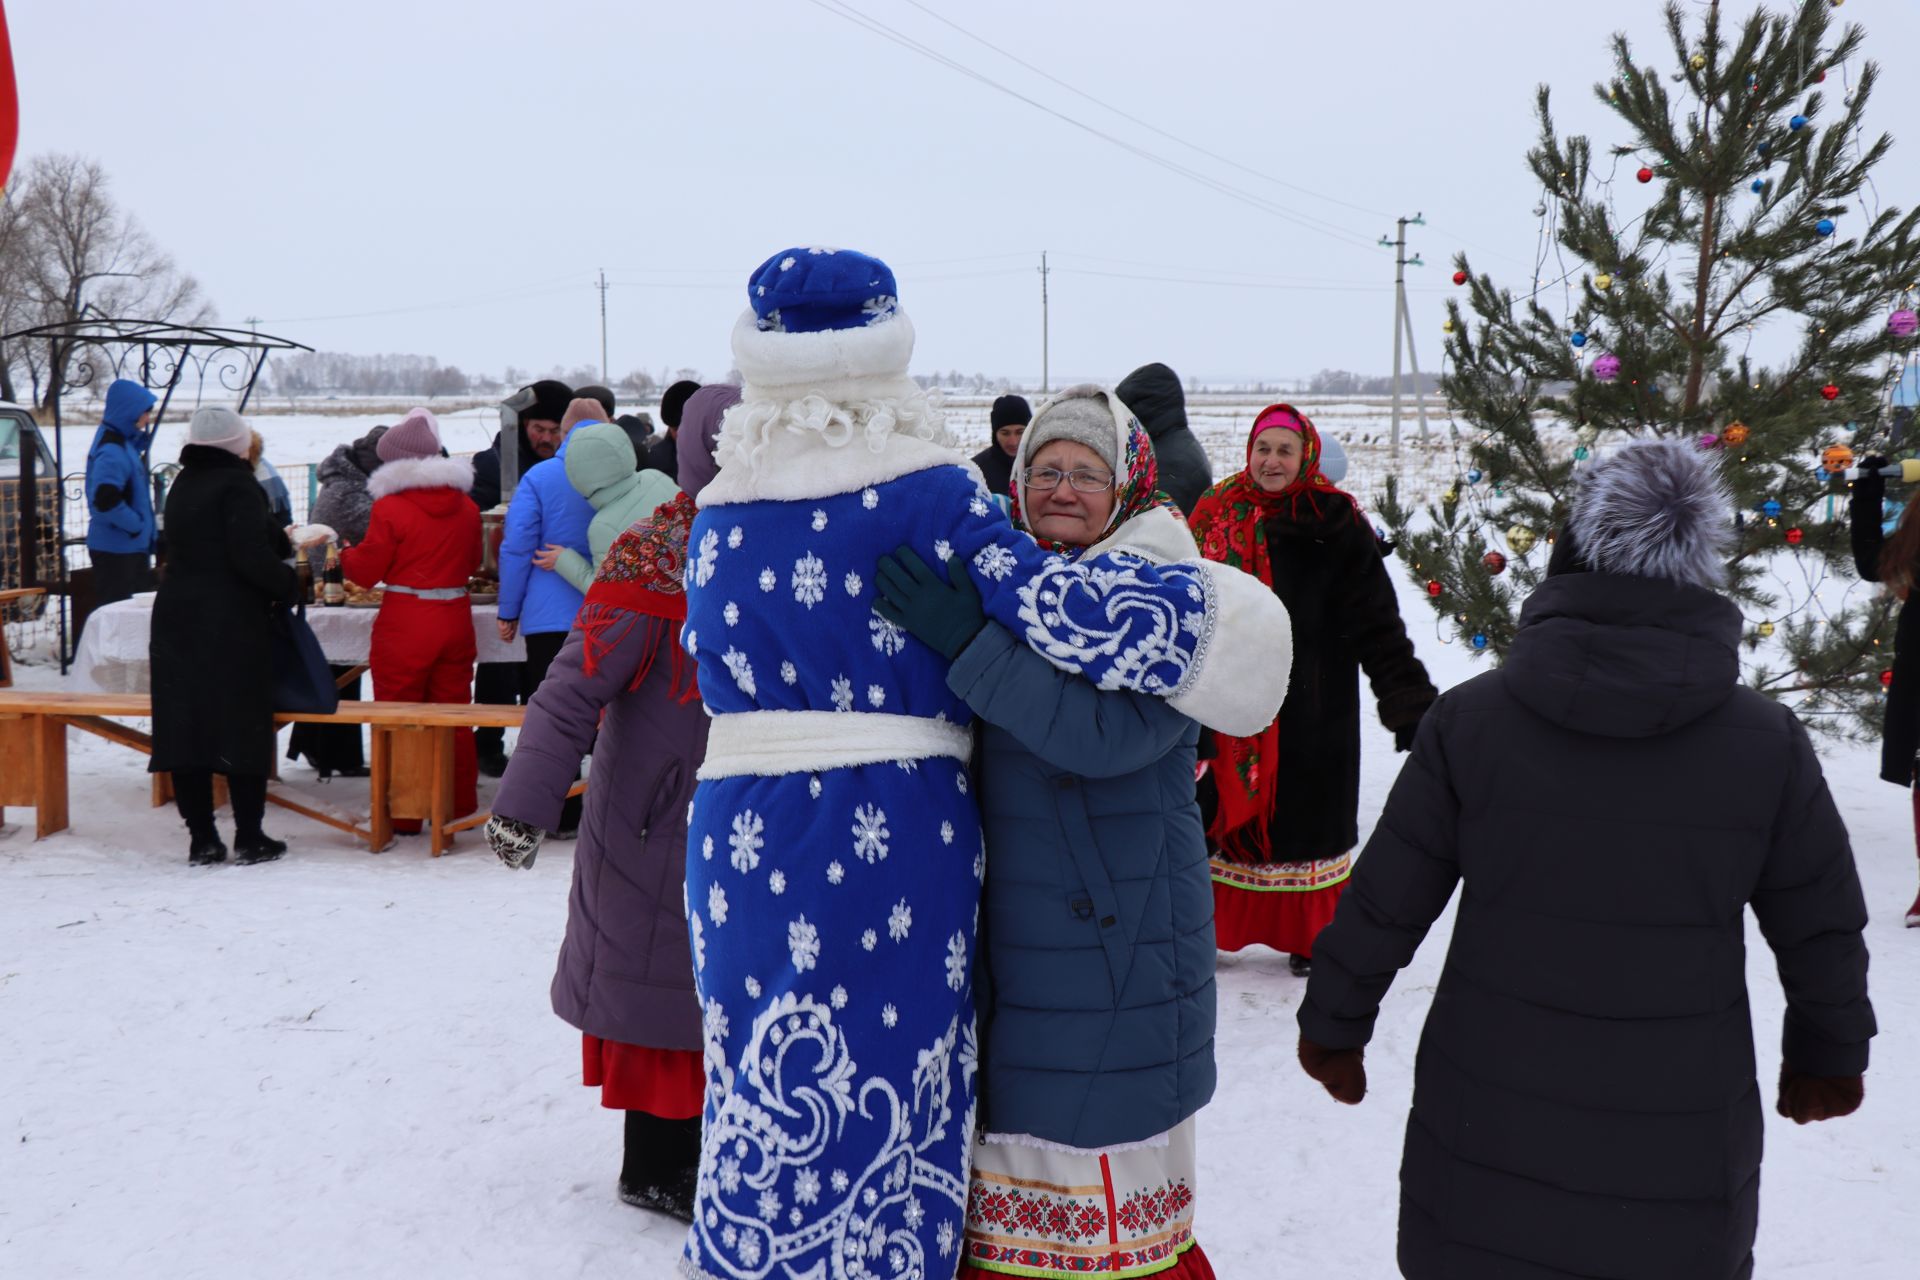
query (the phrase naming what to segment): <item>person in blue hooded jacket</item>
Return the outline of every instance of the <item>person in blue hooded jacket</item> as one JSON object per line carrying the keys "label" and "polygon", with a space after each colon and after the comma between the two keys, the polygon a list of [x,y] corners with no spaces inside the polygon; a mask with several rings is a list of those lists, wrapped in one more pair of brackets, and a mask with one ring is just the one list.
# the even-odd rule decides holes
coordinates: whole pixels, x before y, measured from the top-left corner
{"label": "person in blue hooded jacket", "polygon": [[[517,634],[523,636],[527,653],[523,686],[529,700],[566,641],[585,598],[583,592],[559,572],[534,562],[537,555],[548,564],[552,557],[541,554],[555,548],[571,549],[583,557],[590,556],[590,527],[596,511],[591,502],[571,485],[565,463],[574,427],[605,420],[604,408],[593,399],[577,398],[568,407],[562,421],[563,438],[555,455],[531,467],[522,477],[510,503],[498,557],[500,576],[498,623],[501,641],[510,643]],[[564,806],[559,835],[577,830],[582,802],[574,796]]]}
{"label": "person in blue hooded jacket", "polygon": [[108,388],[102,420],[88,452],[85,484],[90,517],[86,541],[92,565],[96,608],[126,599],[148,586],[156,529],[146,451],[151,441],[150,422],[157,397],[137,382],[118,378]]}

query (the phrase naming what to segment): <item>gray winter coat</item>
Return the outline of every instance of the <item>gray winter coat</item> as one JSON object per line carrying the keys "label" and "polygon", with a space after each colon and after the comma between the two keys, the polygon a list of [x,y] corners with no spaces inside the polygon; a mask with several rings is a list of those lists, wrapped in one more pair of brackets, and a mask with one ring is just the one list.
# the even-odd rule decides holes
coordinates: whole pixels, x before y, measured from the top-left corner
{"label": "gray winter coat", "polygon": [[1745,913],[1750,908],[1777,964],[1788,1005],[1780,1044],[1786,1063],[1811,1076],[1862,1074],[1875,1024],[1866,989],[1865,907],[1845,831],[1805,732],[1788,709],[1738,685],[1741,615],[1730,602],[1704,589],[1620,574],[1570,573],[1547,579],[1526,602],[1507,664],[1446,693],[1430,711],[1331,925],[1320,935],[1299,1023],[1303,1037],[1332,1049],[1366,1044],[1388,984],[1461,885],[1451,944],[1419,1046],[1401,1176],[1399,1268],[1414,1280],[1747,1280],[1754,1272],[1763,1106],[1748,1006]]}
{"label": "gray winter coat", "polygon": [[[611,643],[591,676],[584,671],[586,632],[575,628],[533,698],[493,811],[550,831],[558,825],[564,797],[589,750],[594,763],[575,852],[568,922],[551,991],[555,1014],[583,1031],[600,1038],[660,1049],[700,1049],[702,1042],[683,895],[688,807],[707,741],[707,720],[698,697],[681,703],[672,692],[674,670],[681,663],[676,624],[619,609],[613,623],[596,631],[595,644]],[[635,689],[635,677],[650,656],[653,663]]]}
{"label": "gray winter coat", "polygon": [[1213,900],[1194,779],[1198,726],[1157,697],[1100,690],[1060,672],[997,624],[989,623],[951,666],[947,683],[982,719],[978,776],[988,863],[981,930],[982,1121],[993,1132],[1024,1134],[1077,1147],[1100,1147],[1155,1137],[1195,1113],[1213,1095],[1215,1010]]}

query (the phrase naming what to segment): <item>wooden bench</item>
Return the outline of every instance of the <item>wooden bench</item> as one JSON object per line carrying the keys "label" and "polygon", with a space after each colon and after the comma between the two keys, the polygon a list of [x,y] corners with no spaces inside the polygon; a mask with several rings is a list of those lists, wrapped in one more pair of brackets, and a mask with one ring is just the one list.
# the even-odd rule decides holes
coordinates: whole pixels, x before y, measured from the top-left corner
{"label": "wooden bench", "polygon": [[[343,702],[334,714],[278,713],[274,718],[277,726],[297,723],[366,724],[371,732],[370,785],[372,810],[364,826],[269,791],[268,802],[364,840],[375,853],[391,845],[394,820],[421,820],[430,836],[431,854],[440,857],[457,833],[483,824],[491,815],[485,812],[459,820],[452,818],[456,731],[465,728],[521,726],[525,708],[512,706],[385,702]],[[65,730],[70,726],[151,756],[151,736],[109,717],[151,717],[148,695],[88,694],[0,690],[0,806],[34,806],[38,839],[66,829],[70,823]],[[170,776],[155,773],[152,794],[155,807],[171,802]]]}

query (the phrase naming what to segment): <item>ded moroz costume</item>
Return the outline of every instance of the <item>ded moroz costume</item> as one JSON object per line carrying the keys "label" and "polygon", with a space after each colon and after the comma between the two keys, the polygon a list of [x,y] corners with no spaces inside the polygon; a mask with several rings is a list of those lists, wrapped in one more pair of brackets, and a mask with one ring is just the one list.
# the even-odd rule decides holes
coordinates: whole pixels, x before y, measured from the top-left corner
{"label": "ded moroz costume", "polygon": [[818,1275],[950,1280],[959,1262],[978,1065],[971,987],[984,852],[968,771],[971,712],[946,685],[947,660],[874,610],[875,563],[902,544],[977,581],[987,614],[1056,665],[1102,686],[1161,694],[1189,716],[1234,733],[1257,732],[1284,698],[1286,665],[1221,639],[1225,627],[1286,631],[1285,609],[1249,576],[1202,562],[1159,565],[1121,549],[1075,561],[1040,548],[1011,525],[949,442],[939,406],[906,375],[915,335],[885,264],[856,252],[798,248],[774,256],[755,273],[732,346],[746,385],[720,434],[720,476],[702,493],[688,548],[686,646],[713,724],[688,827],[687,905],[708,1072],[702,1153],[684,1274],[733,1279]]}

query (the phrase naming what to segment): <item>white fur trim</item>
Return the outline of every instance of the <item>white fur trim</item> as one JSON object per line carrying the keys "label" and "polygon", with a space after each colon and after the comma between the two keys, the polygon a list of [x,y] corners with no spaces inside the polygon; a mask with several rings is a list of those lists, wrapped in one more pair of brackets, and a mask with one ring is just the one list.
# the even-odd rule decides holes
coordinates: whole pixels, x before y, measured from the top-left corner
{"label": "white fur trim", "polygon": [[1234,737],[1250,737],[1264,730],[1276,717],[1288,691],[1293,650],[1290,619],[1277,594],[1252,575],[1225,565],[1202,560],[1198,566],[1205,571],[1207,629],[1195,651],[1188,679],[1168,700],[1176,709],[1207,727]]}
{"label": "white fur trim", "polygon": [[1089,548],[1087,555],[1117,552],[1137,555],[1156,565],[1200,560],[1199,549],[1187,525],[1164,506],[1155,506],[1135,517]]}
{"label": "white fur trim", "polygon": [[857,328],[801,333],[761,331],[751,308],[738,319],[732,337],[733,359],[745,382],[767,391],[793,390],[796,395],[825,384],[905,377],[915,344],[915,330],[904,312],[896,309],[891,318]]}
{"label": "white fur trim", "polygon": [[701,781],[734,776],[773,776],[938,757],[969,760],[972,750],[972,730],[925,717],[875,713],[767,710],[713,715],[705,760],[695,776]]}
{"label": "white fur trim", "polygon": [[367,490],[375,500],[406,490],[433,488],[454,488],[464,493],[471,490],[473,483],[473,469],[471,459],[464,457],[404,459],[385,462],[368,479]]}
{"label": "white fur trim", "polygon": [[863,398],[842,399],[811,392],[790,400],[767,396],[756,386],[745,387],[747,398],[727,411],[715,450],[720,472],[696,499],[701,508],[761,500],[809,500],[851,492],[936,466],[962,464],[964,459],[951,445],[939,399],[905,379],[855,388]]}

